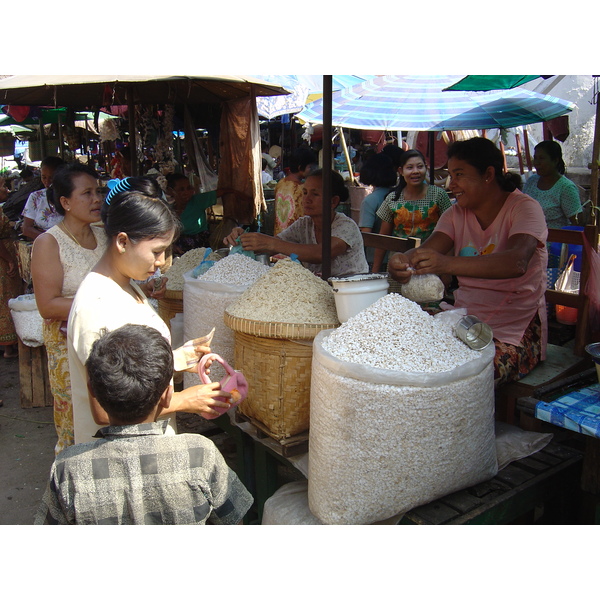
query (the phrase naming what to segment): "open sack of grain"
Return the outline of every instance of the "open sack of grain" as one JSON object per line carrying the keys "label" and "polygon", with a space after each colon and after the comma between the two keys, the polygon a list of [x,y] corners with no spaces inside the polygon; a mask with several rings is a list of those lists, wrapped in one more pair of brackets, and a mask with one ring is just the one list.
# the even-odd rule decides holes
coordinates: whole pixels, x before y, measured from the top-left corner
{"label": "open sack of grain", "polygon": [[335,330],[320,332],[314,340],[311,384],[308,494],[310,511],[326,524],[364,524],[382,520],[427,503],[452,492],[492,478],[497,472],[494,429],[493,345],[480,352],[472,350],[455,337],[450,325],[426,313],[415,303],[397,294],[388,294]]}
{"label": "open sack of grain", "polygon": [[296,262],[286,259],[280,261],[237,298],[226,310],[225,322],[235,333],[235,368],[242,371],[248,380],[249,388],[248,397],[238,408],[238,412],[260,423],[271,437],[280,440],[305,432],[309,426],[310,383],[312,356],[312,341],[317,332],[339,326],[332,288],[327,283]]}
{"label": "open sack of grain", "polygon": [[[214,353],[218,354],[231,365],[235,365],[233,332],[224,323],[224,310],[269,269],[266,265],[240,254],[234,254],[221,259],[203,274],[194,279],[191,272],[184,273],[183,299],[184,339],[194,339],[207,334],[214,326],[215,332],[211,348]],[[185,372],[184,377],[184,388],[200,384],[198,374]],[[215,365],[215,381],[226,374],[219,365]]]}

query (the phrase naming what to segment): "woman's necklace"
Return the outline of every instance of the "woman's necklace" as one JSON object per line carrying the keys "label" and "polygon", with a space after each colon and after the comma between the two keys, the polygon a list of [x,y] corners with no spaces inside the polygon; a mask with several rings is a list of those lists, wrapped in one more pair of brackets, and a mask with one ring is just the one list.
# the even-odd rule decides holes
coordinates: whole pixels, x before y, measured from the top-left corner
{"label": "woman's necklace", "polygon": [[82,246],[78,240],[73,233],[72,233],[64,221],[61,221],[61,225],[62,225],[64,230],[75,243],[80,247],[82,247]]}

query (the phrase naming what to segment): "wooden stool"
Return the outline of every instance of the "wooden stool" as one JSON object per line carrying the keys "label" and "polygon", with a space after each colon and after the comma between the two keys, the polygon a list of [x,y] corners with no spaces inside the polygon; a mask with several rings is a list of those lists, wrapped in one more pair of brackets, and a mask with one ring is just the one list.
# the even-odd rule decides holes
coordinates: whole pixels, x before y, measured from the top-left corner
{"label": "wooden stool", "polygon": [[46,350],[44,345],[37,347],[32,347],[25,345],[19,338],[18,342],[19,362],[20,402],[22,408],[46,407],[53,406],[53,398],[49,383],[48,364]]}

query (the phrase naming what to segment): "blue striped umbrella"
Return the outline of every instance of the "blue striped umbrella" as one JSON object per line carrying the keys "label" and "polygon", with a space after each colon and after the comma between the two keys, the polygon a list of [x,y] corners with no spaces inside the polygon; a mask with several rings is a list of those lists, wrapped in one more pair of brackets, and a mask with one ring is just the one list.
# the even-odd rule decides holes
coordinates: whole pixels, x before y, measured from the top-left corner
{"label": "blue striped umbrella", "polygon": [[[462,76],[385,75],[375,77],[346,89],[332,93],[332,125],[367,130],[433,131],[507,128],[545,121],[570,112],[576,106],[571,102],[523,89],[513,89],[494,92],[444,92],[443,90],[459,80]],[[297,115],[299,119],[312,123],[323,123],[323,103],[321,99],[309,104]]]}
{"label": "blue striped umbrella", "polygon": [[[296,113],[302,110],[306,104],[309,95],[323,92],[321,75],[261,75],[256,77],[267,82],[279,85],[292,92],[288,95],[257,97],[257,107],[259,115],[269,119],[286,114]],[[354,85],[367,79],[372,76],[337,75],[333,77],[333,90],[340,90]]]}

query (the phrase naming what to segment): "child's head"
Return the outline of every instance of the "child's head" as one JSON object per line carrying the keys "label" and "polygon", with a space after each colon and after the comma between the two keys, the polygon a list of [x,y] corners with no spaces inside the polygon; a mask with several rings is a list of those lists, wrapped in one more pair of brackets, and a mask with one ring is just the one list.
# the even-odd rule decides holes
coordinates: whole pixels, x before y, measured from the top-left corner
{"label": "child's head", "polygon": [[100,337],[94,343],[86,363],[89,391],[113,421],[122,424],[132,424],[142,422],[152,413],[163,396],[168,392],[173,371],[173,354],[169,343],[156,329],[143,325],[127,324],[110,332],[103,330]]}

